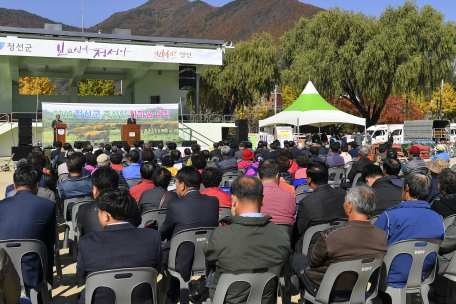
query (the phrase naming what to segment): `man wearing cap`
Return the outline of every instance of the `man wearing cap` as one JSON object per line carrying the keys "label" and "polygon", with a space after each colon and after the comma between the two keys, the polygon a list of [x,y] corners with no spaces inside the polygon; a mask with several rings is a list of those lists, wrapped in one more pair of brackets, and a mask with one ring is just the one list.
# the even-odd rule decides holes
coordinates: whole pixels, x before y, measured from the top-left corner
{"label": "man wearing cap", "polygon": [[415,170],[419,168],[426,168],[426,163],[420,156],[419,158],[420,153],[420,149],[416,145],[411,147],[406,150],[410,153],[409,154],[410,157],[406,164],[406,172],[404,172],[404,168],[403,167],[403,172],[404,174],[408,174]]}
{"label": "man wearing cap", "polygon": [[244,151],[243,149],[243,156],[241,161],[239,162],[238,163],[238,169],[245,168],[249,167],[253,162],[254,153],[250,150],[249,149],[245,149]]}
{"label": "man wearing cap", "polygon": [[437,153],[432,160],[433,161],[437,160],[438,158],[442,158],[446,160],[448,162],[450,162],[450,158],[449,154],[445,152],[445,146],[442,144],[437,144],[435,148]]}
{"label": "man wearing cap", "polygon": [[[97,163],[99,168],[106,167],[110,167],[111,165],[110,157],[105,154],[100,154],[97,158]],[[126,180],[123,175],[123,171],[121,170],[113,169],[118,173],[119,177],[119,185],[129,186],[128,185],[128,184],[126,181]],[[92,173],[93,176],[93,173],[98,169],[95,169]]]}
{"label": "man wearing cap", "polygon": [[428,202],[432,202],[435,198],[442,196],[442,195],[439,190],[438,185],[438,177],[441,172],[445,169],[449,168],[449,163],[443,158],[439,158],[437,159],[426,163],[427,167],[431,172],[433,187],[432,193],[428,200]]}

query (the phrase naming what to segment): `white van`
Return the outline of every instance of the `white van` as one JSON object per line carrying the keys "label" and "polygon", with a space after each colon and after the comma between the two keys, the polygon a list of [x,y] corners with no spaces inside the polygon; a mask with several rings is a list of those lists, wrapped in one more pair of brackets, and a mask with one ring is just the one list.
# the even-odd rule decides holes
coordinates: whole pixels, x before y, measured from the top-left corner
{"label": "white van", "polygon": [[367,131],[371,134],[372,138],[372,144],[379,143],[383,143],[388,141],[388,133],[391,132],[393,136],[393,143],[403,143],[403,124],[383,124],[379,125],[375,125],[368,128]]}
{"label": "white van", "polygon": [[451,143],[455,143],[456,141],[456,123],[452,123],[451,125],[450,123],[450,141]]}

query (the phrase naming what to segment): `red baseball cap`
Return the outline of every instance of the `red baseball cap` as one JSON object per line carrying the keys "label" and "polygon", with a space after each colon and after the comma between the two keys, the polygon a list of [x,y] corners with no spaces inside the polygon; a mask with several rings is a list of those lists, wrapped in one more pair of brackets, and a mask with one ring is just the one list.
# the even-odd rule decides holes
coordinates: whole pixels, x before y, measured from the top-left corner
{"label": "red baseball cap", "polygon": [[243,159],[246,160],[250,160],[254,157],[254,153],[249,149],[245,149],[243,153]]}
{"label": "red baseball cap", "polygon": [[421,151],[420,148],[414,145],[414,146],[411,147],[407,149],[406,150],[416,156],[419,156]]}

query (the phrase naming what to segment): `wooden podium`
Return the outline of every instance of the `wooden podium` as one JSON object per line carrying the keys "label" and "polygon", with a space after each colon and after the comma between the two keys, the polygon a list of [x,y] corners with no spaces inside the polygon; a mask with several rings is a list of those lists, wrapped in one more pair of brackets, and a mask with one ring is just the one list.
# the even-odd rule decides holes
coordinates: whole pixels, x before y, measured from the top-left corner
{"label": "wooden podium", "polygon": [[56,141],[60,141],[62,144],[66,143],[66,131],[67,125],[65,124],[56,124],[55,133],[56,131]]}
{"label": "wooden podium", "polygon": [[141,139],[141,130],[140,125],[134,124],[126,124],[121,127],[121,140],[123,141],[127,141],[129,145],[133,147],[134,142]]}

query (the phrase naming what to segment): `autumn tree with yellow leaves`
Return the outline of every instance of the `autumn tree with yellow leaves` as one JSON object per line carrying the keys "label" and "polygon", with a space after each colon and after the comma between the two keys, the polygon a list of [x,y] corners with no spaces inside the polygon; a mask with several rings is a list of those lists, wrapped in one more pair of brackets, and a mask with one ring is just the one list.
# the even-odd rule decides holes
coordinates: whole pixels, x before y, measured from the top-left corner
{"label": "autumn tree with yellow leaves", "polygon": [[297,89],[293,89],[293,88],[287,85],[285,85],[284,87],[283,85],[282,95],[283,105],[283,109],[285,109],[288,107],[297,100],[297,99],[301,94],[301,90]]}
{"label": "autumn tree with yellow leaves", "polygon": [[110,96],[114,95],[114,80],[108,80],[86,79],[82,79],[78,86],[78,96]]}
{"label": "autumn tree with yellow leaves", "polygon": [[24,95],[37,95],[35,94],[44,95],[57,95],[54,91],[57,85],[53,85],[50,78],[44,77],[19,77],[19,94]]}
{"label": "autumn tree with yellow leaves", "polygon": [[[453,120],[456,116],[456,93],[453,87],[448,83],[444,84],[443,96],[442,113],[443,119]],[[425,103],[421,106],[423,114],[429,114],[435,118],[437,117],[440,109],[441,88],[438,88],[434,93],[434,98],[432,101]]]}

